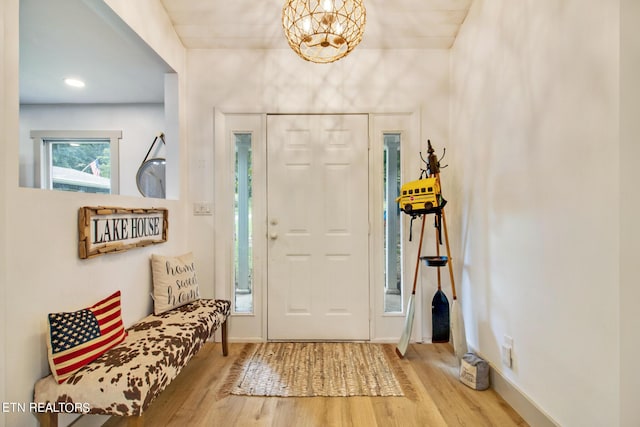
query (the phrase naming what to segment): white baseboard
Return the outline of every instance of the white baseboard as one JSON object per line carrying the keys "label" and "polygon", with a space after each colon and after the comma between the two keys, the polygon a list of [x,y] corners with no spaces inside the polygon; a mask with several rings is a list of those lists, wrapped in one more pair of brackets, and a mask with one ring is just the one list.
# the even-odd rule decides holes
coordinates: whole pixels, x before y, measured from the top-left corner
{"label": "white baseboard", "polygon": [[552,420],[552,418],[541,409],[533,402],[520,390],[492,366],[491,365],[490,374],[491,387],[532,427],[559,427],[559,424]]}
{"label": "white baseboard", "polygon": [[558,427],[561,425],[556,422],[543,410],[536,404],[521,390],[509,380],[491,363],[479,352],[474,348],[469,347],[469,351],[473,352],[486,361],[490,367],[490,380],[491,388],[497,392],[531,427]]}

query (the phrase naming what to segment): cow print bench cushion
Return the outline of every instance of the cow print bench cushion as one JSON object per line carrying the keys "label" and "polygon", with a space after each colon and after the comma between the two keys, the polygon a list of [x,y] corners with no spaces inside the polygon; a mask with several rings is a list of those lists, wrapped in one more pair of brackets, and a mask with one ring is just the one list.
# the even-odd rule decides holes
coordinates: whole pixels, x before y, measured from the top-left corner
{"label": "cow print bench cushion", "polygon": [[62,384],[58,384],[51,375],[38,381],[35,386],[34,401],[46,403],[55,402],[88,403],[92,406],[89,413],[125,416],[139,416],[178,374],[212,334],[226,319],[230,312],[230,301],[224,300],[200,299],[191,303],[163,313],[159,315],[150,315],[128,329],[126,339],[78,371]]}

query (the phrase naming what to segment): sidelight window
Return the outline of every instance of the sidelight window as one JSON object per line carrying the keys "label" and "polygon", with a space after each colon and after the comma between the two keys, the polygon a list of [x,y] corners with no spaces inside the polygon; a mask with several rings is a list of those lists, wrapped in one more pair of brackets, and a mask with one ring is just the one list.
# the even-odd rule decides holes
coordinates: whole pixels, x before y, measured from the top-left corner
{"label": "sidelight window", "polygon": [[400,167],[400,143],[401,135],[397,133],[384,133],[384,156],[383,160],[384,182],[383,208],[384,214],[385,276],[385,297],[384,312],[402,312],[401,262],[401,229],[400,210],[396,201],[399,194],[401,182]]}
{"label": "sidelight window", "polygon": [[235,313],[253,313],[252,256],[252,155],[251,145],[252,135],[248,133],[238,133],[234,135],[235,141],[235,206],[234,257],[234,272],[235,276],[234,291]]}

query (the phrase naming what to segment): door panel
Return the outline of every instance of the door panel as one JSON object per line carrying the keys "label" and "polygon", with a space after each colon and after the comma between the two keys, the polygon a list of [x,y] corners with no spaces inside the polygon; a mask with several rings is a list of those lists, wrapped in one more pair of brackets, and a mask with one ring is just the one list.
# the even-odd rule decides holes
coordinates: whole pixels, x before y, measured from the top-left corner
{"label": "door panel", "polygon": [[366,115],[278,115],[267,117],[267,201],[269,237],[268,256],[268,338],[279,340],[289,339],[300,340],[324,339],[329,340],[369,340],[368,171],[368,119]]}

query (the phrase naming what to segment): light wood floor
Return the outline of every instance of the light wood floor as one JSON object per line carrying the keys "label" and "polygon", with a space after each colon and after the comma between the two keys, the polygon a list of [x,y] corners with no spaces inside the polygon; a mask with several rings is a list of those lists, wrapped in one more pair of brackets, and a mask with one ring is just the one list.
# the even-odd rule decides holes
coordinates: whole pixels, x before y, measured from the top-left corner
{"label": "light wood floor", "polygon": [[[308,427],[349,426],[357,427],[464,426],[485,426],[490,427],[527,426],[526,422],[493,390],[475,391],[459,382],[455,357],[449,344],[411,344],[401,363],[415,391],[415,395],[404,397],[351,397],[347,398],[315,397],[298,398],[250,397],[230,395],[220,396],[219,391],[230,367],[242,348],[243,344],[230,344],[228,357],[222,357],[219,344],[207,343],[151,406],[144,416],[145,426],[237,427],[256,426]],[[124,427],[127,423],[122,419],[113,417],[105,423],[104,427]]]}

